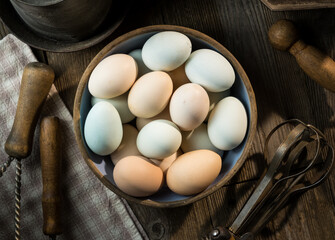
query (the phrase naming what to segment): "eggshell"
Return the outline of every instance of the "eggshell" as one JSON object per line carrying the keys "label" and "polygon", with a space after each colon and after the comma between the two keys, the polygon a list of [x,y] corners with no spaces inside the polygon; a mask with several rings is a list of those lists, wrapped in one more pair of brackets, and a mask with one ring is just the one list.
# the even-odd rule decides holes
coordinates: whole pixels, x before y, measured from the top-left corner
{"label": "eggshell", "polygon": [[194,129],[198,127],[205,119],[208,113],[209,109],[209,98],[206,91],[199,85],[193,83],[189,83],[183,85],[177,89],[174,93],[171,98],[170,105],[170,114],[172,121],[178,125],[183,131],[189,131]]}
{"label": "eggshell", "polygon": [[207,125],[203,123],[197,128],[189,132],[182,132],[182,140],[181,149],[186,153],[194,150],[207,149],[215,152],[221,156],[222,156],[223,152],[223,151],[216,148],[211,142],[208,136],[207,129]]}
{"label": "eggshell", "polygon": [[134,58],[137,64],[138,68],[138,74],[137,78],[138,78],[151,71],[144,63],[142,57],[142,49],[137,49],[130,52],[129,55]]}
{"label": "eggshell", "polygon": [[173,123],[169,121],[165,120],[154,120],[143,127],[139,133],[136,141],[138,149],[143,155],[149,158],[158,159],[162,159],[167,157],[171,155],[178,150],[181,144],[182,137],[180,132],[177,126]]}
{"label": "eggshell", "polygon": [[186,61],[190,55],[192,49],[192,45],[190,39],[185,35],[181,33],[173,31],[164,31],[156,34],[149,38],[145,43],[142,50],[142,57],[145,64],[149,69],[154,70],[171,71],[182,65]]}
{"label": "eggshell", "polygon": [[230,88],[233,84],[235,80],[235,75],[234,70],[232,66],[226,58],[217,52],[209,49],[201,49],[193,52],[187,61],[185,65],[185,70],[186,74],[191,82],[196,83],[202,86],[207,90],[213,92],[219,92],[224,91]]}
{"label": "eggshell", "polygon": [[170,115],[169,110],[169,106],[167,106],[163,111],[153,117],[149,118],[139,118],[141,117],[136,118],[136,126],[139,131],[147,124],[152,121],[156,120],[161,119],[172,121]]}
{"label": "eggshell", "polygon": [[117,149],[111,155],[111,159],[115,166],[122,158],[129,156],[141,156],[141,154],[137,148],[136,144],[136,140],[138,135],[138,132],[136,128],[129,124],[124,124],[123,127],[123,137],[121,143]]}
{"label": "eggshell", "polygon": [[206,121],[208,121],[209,116],[211,112],[214,108],[216,104],[224,98],[230,95],[230,89],[227,90],[222,92],[211,92],[207,91],[207,93],[209,97],[210,103],[209,112],[205,120]]}
{"label": "eggshell", "polygon": [[107,102],[99,102],[91,108],[87,116],[84,127],[84,134],[86,142],[89,148],[95,153],[99,155],[106,155],[110,154],[118,148],[121,142],[123,133],[122,129],[122,125],[120,117],[115,107],[111,104]]}
{"label": "eggshell", "polygon": [[155,71],[146,74],[137,80],[131,89],[128,98],[128,106],[130,110],[135,116],[145,118],[149,118],[154,116],[160,113],[168,104],[170,97],[172,93],[173,86],[172,81],[170,77],[167,73],[159,71]]}
{"label": "eggshell", "polygon": [[93,106],[97,103],[102,101],[106,101],[110,103],[115,107],[119,114],[121,118],[122,123],[127,123],[133,120],[135,117],[130,111],[128,107],[128,92],[125,93],[117,97],[108,99],[97,98],[93,96],[92,95],[91,102],[92,106]]}
{"label": "eggshell", "polygon": [[212,151],[208,150],[196,150],[184,154],[177,158],[167,171],[166,179],[168,187],[174,192],[181,195],[189,195],[196,194],[206,189],[216,178],[219,174],[221,169],[221,157],[216,153]]}
{"label": "eggshell", "polygon": [[167,157],[161,160],[155,159],[149,159],[162,169],[164,176],[167,172],[167,171],[169,168],[177,158],[183,154],[183,153],[179,148],[178,151]]}
{"label": "eggshell", "polygon": [[173,82],[173,91],[174,91],[182,85],[190,82],[185,72],[185,64],[172,71],[168,72],[167,72],[170,76]]}
{"label": "eggshell", "polygon": [[238,146],[243,140],[246,134],[248,121],[246,111],[242,103],[236,98],[231,96],[223,99],[218,103],[212,111],[209,118],[208,125],[208,134],[211,141],[218,149],[225,150],[230,150]]}
{"label": "eggshell", "polygon": [[124,192],[132,196],[137,197],[143,197],[151,195],[158,191],[161,187],[163,182],[163,173],[161,169],[157,166],[153,164],[148,162],[144,157],[136,156],[128,156],[119,161],[114,168],[113,174],[114,180],[118,188],[119,188]]}
{"label": "eggshell", "polygon": [[137,76],[137,65],[135,61],[131,56],[124,54],[114,54],[104,59],[95,67],[90,76],[88,84],[88,88],[90,93],[94,96],[100,98],[111,98],[119,96],[128,91],[135,81]]}

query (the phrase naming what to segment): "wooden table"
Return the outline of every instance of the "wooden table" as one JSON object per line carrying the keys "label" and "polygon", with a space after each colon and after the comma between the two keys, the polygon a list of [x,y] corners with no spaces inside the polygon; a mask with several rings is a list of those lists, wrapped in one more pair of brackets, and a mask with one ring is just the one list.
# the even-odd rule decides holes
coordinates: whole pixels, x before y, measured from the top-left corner
{"label": "wooden table", "polygon": [[[335,94],[323,89],[304,74],[290,55],[273,49],[267,40],[267,30],[277,19],[286,18],[296,21],[306,40],[335,59],[335,9],[328,9],[286,12],[272,12],[258,0],[214,0],[210,1],[194,0],[148,0],[144,1],[135,1],[125,21],[115,33],[102,43],[82,51],[71,53],[56,53],[34,50],[39,60],[50,64],[55,70],[57,77],[55,84],[63,100],[71,112],[77,85],[84,70],[94,56],[110,41],[120,35],[134,29],[144,26],[156,24],[170,24],[186,26],[200,31],[216,39],[235,55],[248,75],[255,92],[258,108],[258,129],[247,159],[243,167],[228,185],[206,198],[188,206],[171,209],[157,209],[130,203],[131,207],[142,224],[151,239],[199,239],[218,225],[229,226],[247,199],[265,167],[266,163],[262,156],[265,137],[274,126],[286,119],[297,118],[320,128],[335,147]],[[325,183],[294,200],[272,220],[256,239],[330,240],[335,238],[335,172]],[[2,36],[6,35],[7,29],[2,25],[0,32]]]}

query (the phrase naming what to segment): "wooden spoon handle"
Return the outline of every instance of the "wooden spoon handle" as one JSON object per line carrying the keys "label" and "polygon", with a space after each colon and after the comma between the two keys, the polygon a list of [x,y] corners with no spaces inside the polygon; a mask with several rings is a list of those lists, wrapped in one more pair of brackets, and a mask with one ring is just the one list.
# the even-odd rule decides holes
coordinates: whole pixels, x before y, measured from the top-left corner
{"label": "wooden spoon handle", "polygon": [[48,94],[54,79],[54,72],[50,66],[42,63],[34,62],[35,63],[30,63],[25,66],[23,73],[15,119],[10,133],[5,144],[5,150],[8,155],[20,159],[25,158],[29,156],[31,152],[34,132],[42,106]]}
{"label": "wooden spoon handle", "polygon": [[280,20],[273,24],[270,28],[268,34],[269,40],[273,47],[279,50],[285,51],[289,51],[296,59],[300,67],[304,70],[307,75],[318,83],[325,88],[335,93],[335,61],[314,47],[308,45],[301,40],[299,40],[298,32],[293,23],[287,20]]}
{"label": "wooden spoon handle", "polygon": [[46,117],[41,121],[40,142],[40,152],[43,186],[42,200],[43,216],[43,232],[47,235],[57,235],[62,233],[61,218],[62,198],[61,193],[61,133],[59,119],[56,117]]}

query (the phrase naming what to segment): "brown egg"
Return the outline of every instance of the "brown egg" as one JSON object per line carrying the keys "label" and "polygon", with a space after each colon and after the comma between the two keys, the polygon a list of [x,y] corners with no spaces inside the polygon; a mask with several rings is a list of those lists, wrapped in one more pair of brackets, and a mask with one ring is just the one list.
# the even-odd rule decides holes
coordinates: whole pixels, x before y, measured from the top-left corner
{"label": "brown egg", "polygon": [[166,181],[169,188],[174,192],[178,194],[185,195],[191,195],[196,194],[206,189],[216,178],[219,174],[221,169],[221,157],[216,153],[210,150],[196,150],[184,154],[177,158],[170,167],[167,172]]}
{"label": "brown egg", "polygon": [[167,106],[172,93],[173,88],[173,84],[171,78],[167,73],[160,71],[154,71],[146,74],[141,77],[135,82],[130,91],[128,97],[128,105],[129,109],[134,116],[145,118],[149,118],[154,116],[160,113]]}
{"label": "brown egg", "polygon": [[137,156],[128,156],[119,161],[115,167],[113,172],[114,180],[118,188],[129,195],[136,197],[143,197],[151,195],[158,191],[161,187],[163,183],[163,173],[161,169],[157,166],[149,162],[145,157]]}
{"label": "brown egg", "polygon": [[156,120],[161,119],[172,121],[170,115],[169,110],[169,106],[167,106],[163,111],[153,117],[149,118],[143,118],[137,117],[136,120],[136,126],[139,132],[146,124],[147,124],[152,121]]}
{"label": "brown egg", "polygon": [[173,154],[172,155],[165,158],[161,160],[153,159],[149,159],[162,169],[162,170],[165,176],[169,168],[177,158],[183,154],[183,153],[179,148],[178,151]]}
{"label": "brown egg", "polygon": [[172,71],[168,72],[167,72],[170,76],[173,82],[173,91],[174,91],[182,85],[190,82],[185,72],[185,64]]}
{"label": "brown egg", "polygon": [[115,166],[122,158],[129,156],[141,156],[141,154],[137,148],[136,141],[138,133],[137,129],[131,125],[129,124],[124,124],[123,127],[123,135],[121,143],[117,149],[111,155],[112,162],[113,162]]}
{"label": "brown egg", "polygon": [[172,121],[177,124],[180,129],[184,131],[189,131],[194,129],[198,127],[205,119],[208,113],[209,109],[209,98],[207,93],[204,88],[197,84],[191,83],[187,83],[178,88],[173,94],[171,98],[169,108]]}

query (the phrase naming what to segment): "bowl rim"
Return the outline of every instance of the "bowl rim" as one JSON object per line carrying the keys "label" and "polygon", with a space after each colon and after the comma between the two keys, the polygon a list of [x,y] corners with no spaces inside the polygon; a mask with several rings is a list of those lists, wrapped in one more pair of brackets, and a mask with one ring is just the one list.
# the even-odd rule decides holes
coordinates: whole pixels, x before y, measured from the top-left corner
{"label": "bowl rim", "polygon": [[[115,193],[125,199],[136,203],[153,207],[166,208],[184,206],[199,200],[215,192],[229,181],[238,171],[244,163],[256,131],[257,121],[257,111],[255,95],[249,79],[241,65],[237,60],[225,47],[215,40],[205,34],[193,29],[185,27],[173,25],[154,25],[150,26],[139,28],[124,34],[115,39],[104,47],[92,60],[85,70],[81,78],[76,92],[73,110],[73,115],[74,129],[77,143],[84,160],[99,180],[107,187]],[[240,157],[232,168],[217,184],[206,190],[198,194],[187,199],[168,202],[158,202],[148,199],[142,199],[130,196],[119,189],[110,182],[97,168],[94,163],[90,158],[87,153],[82,139],[80,127],[80,105],[83,94],[91,73],[96,66],[114,47],[121,43],[138,35],[157,31],[176,31],[203,40],[216,49],[227,58],[241,78],[246,88],[250,104],[250,123],[245,146]]]}

